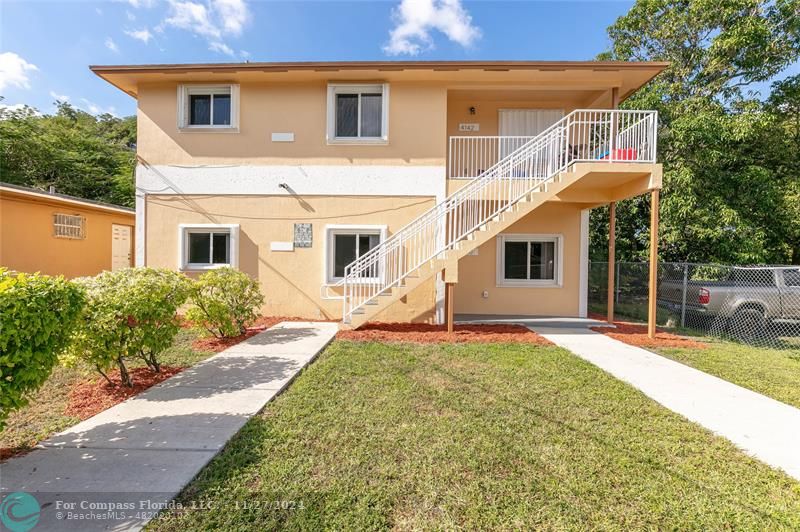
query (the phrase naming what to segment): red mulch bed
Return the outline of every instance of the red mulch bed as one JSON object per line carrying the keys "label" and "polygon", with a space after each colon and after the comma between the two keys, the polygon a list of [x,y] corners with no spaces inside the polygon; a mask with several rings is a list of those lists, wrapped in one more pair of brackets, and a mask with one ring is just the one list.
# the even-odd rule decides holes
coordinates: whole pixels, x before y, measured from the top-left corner
{"label": "red mulch bed", "polygon": [[65,411],[66,415],[78,417],[82,420],[87,419],[149,388],[182,371],[184,367],[161,366],[161,373],[154,373],[147,367],[128,369],[134,385],[131,389],[121,383],[118,370],[108,374],[114,385],[110,384],[103,378],[94,378],[80,382],[69,391],[69,402]]}
{"label": "red mulch bed", "polygon": [[417,343],[424,344],[447,343],[466,343],[470,342],[481,343],[516,342],[540,345],[553,345],[549,341],[527,328],[519,325],[501,324],[494,325],[486,324],[472,324],[454,325],[454,333],[448,333],[445,325],[435,325],[420,323],[385,323],[376,322],[367,324],[356,330],[347,330],[339,331],[337,335],[338,339],[363,342],[370,341],[393,343]]}
{"label": "red mulch bed", "polygon": [[[245,333],[237,337],[225,338],[218,338],[211,336],[197,339],[192,344],[193,349],[200,351],[204,351],[218,353],[255,335],[283,321],[321,321],[294,317],[285,317],[261,316],[249,327],[247,328]],[[192,327],[191,322],[184,321],[182,326],[187,327]]]}
{"label": "red mulch bed", "polygon": [[670,347],[702,349],[707,348],[707,344],[685,337],[676,335],[657,328],[655,338],[652,339],[648,337],[646,325],[635,324],[626,322],[614,322],[616,328],[606,327],[591,327],[591,330],[604,334],[615,339],[634,346],[648,348]]}
{"label": "red mulch bed", "polygon": [[0,464],[4,463],[9,458],[21,456],[26,454],[33,450],[33,448],[15,447],[0,447]]}

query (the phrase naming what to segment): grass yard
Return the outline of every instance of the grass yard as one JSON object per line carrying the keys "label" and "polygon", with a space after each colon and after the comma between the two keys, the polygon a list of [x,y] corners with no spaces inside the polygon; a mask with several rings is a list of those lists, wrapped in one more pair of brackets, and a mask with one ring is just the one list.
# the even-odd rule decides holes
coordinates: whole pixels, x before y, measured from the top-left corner
{"label": "grass yard", "polygon": [[185,509],[169,512],[150,524],[152,530],[355,529],[485,529],[531,528],[562,529],[800,529],[800,484],[738,451],[733,445],[656,404],[629,386],[560,348],[518,344],[413,345],[338,341],[332,344],[277,400],[252,419],[179,498]]}
{"label": "grass yard", "polygon": [[658,348],[652,349],[657,353],[744,387],[791,405],[800,408],[800,351],[796,350],[761,348],[713,338],[701,338],[709,346],[703,350],[679,348]]}
{"label": "grass yard", "polygon": [[[70,368],[57,366],[46,382],[32,397],[28,405],[12,413],[8,418],[6,428],[0,432],[0,458],[28,450],[40,441],[79,422],[80,418],[66,414],[70,399],[69,391],[79,383],[89,380],[102,380],[101,376],[91,369],[85,368]],[[160,355],[159,359],[164,366],[191,366],[214,353],[192,349],[192,344],[198,337],[198,332],[188,329],[184,329],[179,332],[173,346]],[[145,366],[141,361],[132,360],[127,363],[130,369]]]}

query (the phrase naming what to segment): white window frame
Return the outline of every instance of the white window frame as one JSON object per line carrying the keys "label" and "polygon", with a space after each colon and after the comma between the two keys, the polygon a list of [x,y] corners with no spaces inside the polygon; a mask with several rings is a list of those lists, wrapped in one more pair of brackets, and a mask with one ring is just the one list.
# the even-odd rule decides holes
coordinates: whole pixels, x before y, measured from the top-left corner
{"label": "white window frame", "polygon": [[[239,84],[218,84],[212,85],[182,84],[178,86],[178,127],[179,131],[207,131],[238,132],[239,124]],[[224,94],[230,94],[231,100],[231,110],[230,125],[192,125],[189,123],[190,117],[190,95],[205,95]],[[213,121],[213,98],[210,112]]]}
{"label": "white window frame", "polygon": [[[228,266],[238,269],[239,247],[239,224],[180,224],[178,230],[178,269],[182,271],[197,271],[210,270]],[[188,263],[189,253],[189,242],[188,235],[191,233],[213,233],[215,232],[221,233],[226,232],[230,233],[229,244],[229,254],[230,262],[226,264]]]}
{"label": "white window frame", "polygon": [[[350,144],[383,145],[388,143],[389,105],[389,83],[373,84],[329,83],[327,93],[327,131],[326,138],[328,144]],[[381,121],[381,137],[336,137],[336,94],[355,94],[381,92],[382,96]],[[358,126],[360,131],[361,122],[359,102]]]}
{"label": "white window frame", "polygon": [[[335,246],[335,235],[379,234],[379,244],[385,242],[387,235],[387,225],[326,225],[326,231],[324,261],[325,259],[323,284],[332,285],[341,281],[343,277],[334,277],[335,266],[334,264],[335,256],[334,250]],[[378,278],[363,278],[358,281],[366,283],[378,281],[380,277]],[[383,276],[383,265],[379,266],[379,276]]]}
{"label": "white window frame", "polygon": [[[559,234],[501,234],[496,237],[497,256],[496,261],[496,287],[525,287],[548,288],[563,288],[563,235]],[[554,280],[526,279],[505,279],[505,242],[551,242],[555,244],[554,256],[556,263],[554,267]]]}
{"label": "white window frame", "polygon": [[[70,214],[57,212],[53,214],[53,237],[58,238],[77,240],[82,240],[86,238],[86,218],[79,214]],[[59,230],[65,231],[59,234]],[[75,223],[67,223],[69,222],[77,222]]]}

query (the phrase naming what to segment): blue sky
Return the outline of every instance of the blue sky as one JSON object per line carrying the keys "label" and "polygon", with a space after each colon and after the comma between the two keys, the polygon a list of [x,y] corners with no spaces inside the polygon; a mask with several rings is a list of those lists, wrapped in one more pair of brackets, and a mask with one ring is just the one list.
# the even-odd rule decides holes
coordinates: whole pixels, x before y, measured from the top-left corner
{"label": "blue sky", "polygon": [[258,61],[417,59],[421,60],[520,59],[577,60],[590,59],[607,47],[606,27],[630,8],[631,2],[521,2],[433,0],[338,2],[227,0],[166,0],[66,1],[0,0],[0,92],[6,105],[29,104],[49,114],[57,96],[93,113],[107,111],[121,116],[135,113],[135,101],[93,75],[87,68],[92,64],[117,64]]}

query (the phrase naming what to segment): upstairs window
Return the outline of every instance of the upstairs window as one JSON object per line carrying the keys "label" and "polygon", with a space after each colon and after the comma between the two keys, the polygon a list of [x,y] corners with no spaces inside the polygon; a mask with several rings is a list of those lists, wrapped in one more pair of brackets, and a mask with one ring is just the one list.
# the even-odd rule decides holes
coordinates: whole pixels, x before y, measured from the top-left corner
{"label": "upstairs window", "polygon": [[210,86],[200,86],[186,85],[179,87],[179,127],[183,129],[196,128],[235,129],[238,121],[238,85]]}
{"label": "upstairs window", "polygon": [[366,85],[334,84],[328,87],[328,141],[332,143],[385,143],[388,138],[388,84]]}

